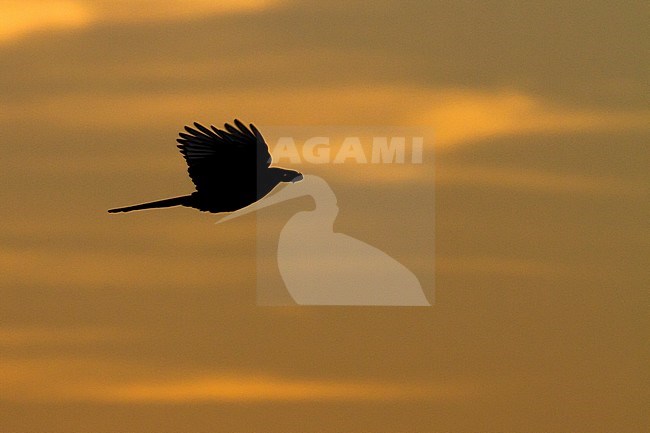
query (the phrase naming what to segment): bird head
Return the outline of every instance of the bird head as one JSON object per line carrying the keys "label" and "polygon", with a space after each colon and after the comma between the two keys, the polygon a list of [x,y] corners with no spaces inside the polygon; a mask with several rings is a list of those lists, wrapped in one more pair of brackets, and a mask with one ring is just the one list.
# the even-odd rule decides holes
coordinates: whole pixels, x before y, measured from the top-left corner
{"label": "bird head", "polygon": [[[246,207],[233,212],[217,221],[217,223],[222,223],[261,209],[299,197],[305,196],[309,196],[313,197],[320,214],[325,213],[335,218],[338,211],[336,204],[336,197],[331,189],[325,180],[317,176],[306,174],[303,181],[296,185],[286,185],[273,194],[269,195]],[[297,172],[289,170],[283,170],[294,174],[294,178],[298,176],[301,180],[303,176]],[[287,174],[288,178],[292,176]]]}
{"label": "bird head", "polygon": [[300,172],[292,170],[286,169],[281,169],[277,169],[277,174],[281,182],[288,182],[295,183],[299,181],[303,180],[303,176]]}

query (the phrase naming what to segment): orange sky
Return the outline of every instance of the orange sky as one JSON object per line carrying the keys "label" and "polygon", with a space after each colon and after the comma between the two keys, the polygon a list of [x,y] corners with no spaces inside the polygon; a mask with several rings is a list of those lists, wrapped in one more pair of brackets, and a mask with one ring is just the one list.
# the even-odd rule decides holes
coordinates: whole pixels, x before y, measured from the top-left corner
{"label": "orange sky", "polygon": [[[0,431],[7,432],[377,432],[637,432],[647,430],[647,308],[650,190],[647,7],[641,2],[438,2],[317,2],[309,0],[185,1],[0,1],[0,86],[0,122],[3,126],[0,195]],[[255,303],[255,220],[252,216],[215,227],[217,217],[179,208],[116,216],[105,213],[107,208],[187,193],[192,188],[173,140],[181,126],[193,121],[218,124],[235,118],[270,126],[393,125],[433,130],[426,153],[435,156],[435,170],[430,166],[296,166],[306,172],[330,176],[340,202],[336,229],[405,257],[410,246],[400,210],[384,206],[407,190],[415,199],[435,189],[435,258],[417,252],[405,259],[435,283],[435,304],[432,308],[258,307]],[[313,205],[300,198],[267,212],[278,221]],[[380,211],[388,231],[375,230]],[[371,197],[360,207],[355,191]]]}

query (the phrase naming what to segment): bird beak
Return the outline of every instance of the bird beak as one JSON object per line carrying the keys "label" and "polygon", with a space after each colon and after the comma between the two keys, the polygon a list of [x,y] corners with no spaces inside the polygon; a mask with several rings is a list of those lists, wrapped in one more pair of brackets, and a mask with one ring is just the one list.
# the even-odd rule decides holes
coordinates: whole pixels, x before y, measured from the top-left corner
{"label": "bird beak", "polygon": [[303,175],[301,174],[297,175],[299,176],[294,177],[291,181],[291,183],[295,183],[300,181],[303,180]]}
{"label": "bird beak", "polygon": [[[217,221],[216,224],[218,224],[237,218],[264,208],[276,204],[298,197],[305,195],[305,190],[302,185],[296,186],[291,186],[285,183],[282,189],[271,195],[264,197],[258,201],[242,209],[233,212],[225,216]],[[304,176],[300,175],[298,180],[301,180]]]}

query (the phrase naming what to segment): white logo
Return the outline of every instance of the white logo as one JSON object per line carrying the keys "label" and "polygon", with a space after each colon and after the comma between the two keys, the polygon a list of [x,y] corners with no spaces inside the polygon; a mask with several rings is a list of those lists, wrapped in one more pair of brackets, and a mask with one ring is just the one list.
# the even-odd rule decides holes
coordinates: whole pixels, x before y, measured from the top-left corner
{"label": "white logo", "polygon": [[301,196],[308,195],[314,199],[315,209],[296,213],[286,223],[281,231],[277,248],[277,265],[287,290],[294,301],[301,305],[350,305],[425,306],[430,305],[416,276],[402,264],[384,252],[347,234],[334,232],[333,227],[338,211],[336,196],[326,181],[318,176],[306,175],[300,183],[291,184],[251,205],[222,218],[218,223],[222,223],[268,206]]}

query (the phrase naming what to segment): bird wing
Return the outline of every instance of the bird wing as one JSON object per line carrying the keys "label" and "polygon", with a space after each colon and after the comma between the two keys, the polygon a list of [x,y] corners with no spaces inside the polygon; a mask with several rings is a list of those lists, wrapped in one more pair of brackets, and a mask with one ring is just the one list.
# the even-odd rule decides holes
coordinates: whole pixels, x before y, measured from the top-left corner
{"label": "bird wing", "polygon": [[261,134],[253,124],[248,127],[238,120],[234,120],[235,126],[226,123],[223,130],[213,126],[209,129],[198,123],[194,122],[194,128],[185,125],[185,132],[179,133],[178,146],[188,165],[188,174],[199,192],[222,188],[238,179],[255,178],[256,174],[268,168],[272,161],[268,146]]}

